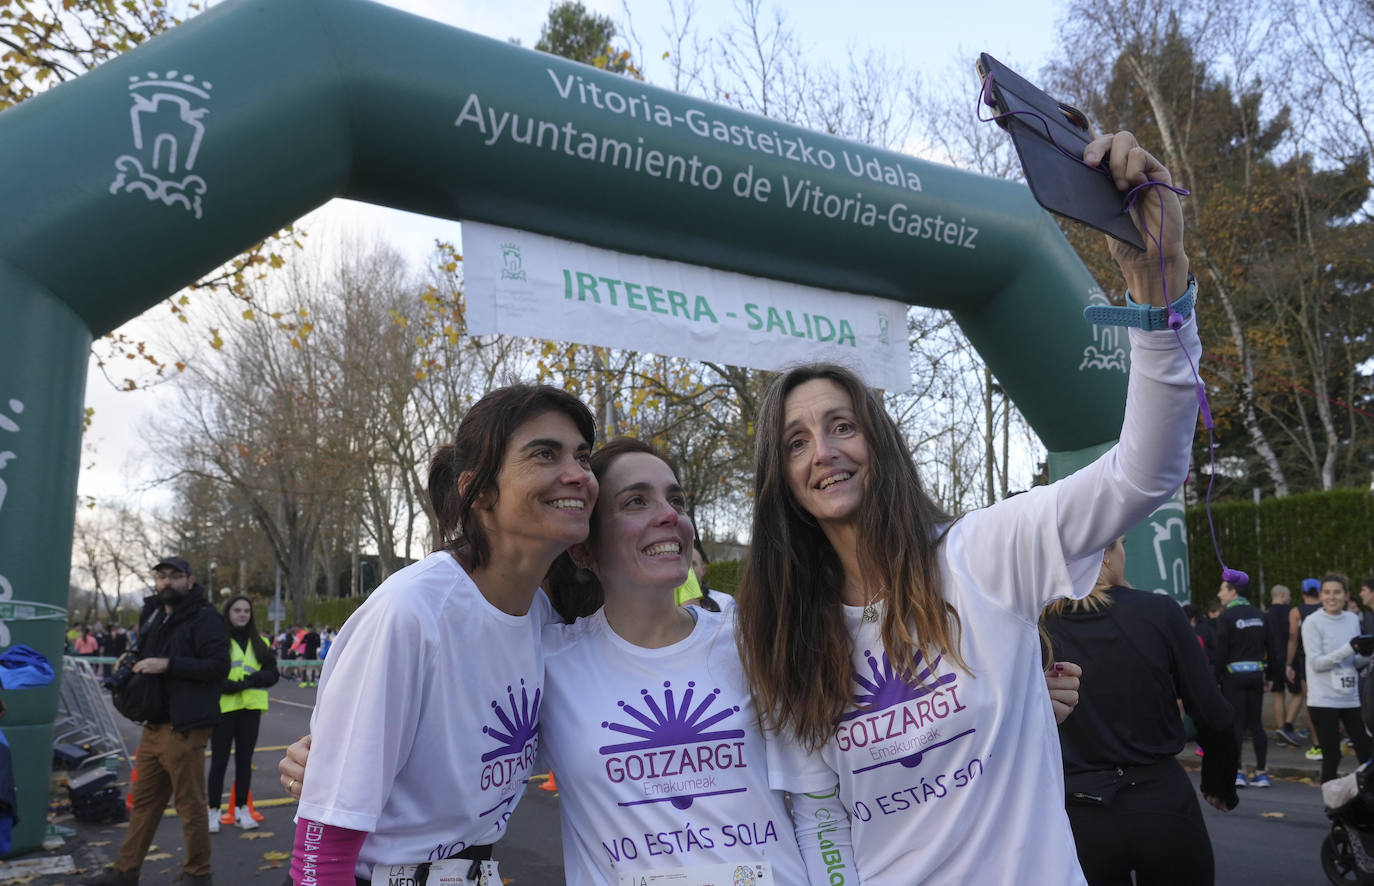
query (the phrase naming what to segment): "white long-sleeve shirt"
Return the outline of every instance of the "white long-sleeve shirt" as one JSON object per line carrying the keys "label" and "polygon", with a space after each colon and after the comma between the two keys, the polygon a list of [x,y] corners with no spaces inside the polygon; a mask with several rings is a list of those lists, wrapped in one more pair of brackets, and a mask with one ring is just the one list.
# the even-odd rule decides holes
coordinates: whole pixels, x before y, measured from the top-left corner
{"label": "white long-sleeve shirt", "polygon": [[[1062,765],[1055,722],[1041,673],[1037,621],[1041,608],[1056,596],[1086,596],[1096,579],[1105,545],[1170,499],[1186,477],[1198,407],[1192,369],[1173,332],[1130,330],[1132,360],[1125,418],[1119,443],[1095,462],[1067,478],[964,516],[952,526],[938,552],[942,591],[962,620],[961,650],[969,673],[941,660],[918,663],[920,684],[910,685],[895,673],[884,653],[879,622],[864,622],[861,607],[846,607],[845,619],[853,640],[854,709],[842,716],[830,741],[817,753],[836,775],[851,819],[854,853],[864,886],[950,885],[1084,884],[1065,810]],[[770,778],[775,788],[804,791],[818,786],[798,777],[797,748],[770,744]],[[1191,318],[1179,332],[1195,366],[1201,353],[1195,324]]]}
{"label": "white long-sleeve shirt", "polygon": [[1333,615],[1323,609],[1312,613],[1302,624],[1302,636],[1306,662],[1306,677],[1308,685],[1308,706],[1313,707],[1340,708],[1359,708],[1357,669],[1370,661],[1370,657],[1357,655],[1349,641],[1360,634],[1359,617],[1345,610]]}

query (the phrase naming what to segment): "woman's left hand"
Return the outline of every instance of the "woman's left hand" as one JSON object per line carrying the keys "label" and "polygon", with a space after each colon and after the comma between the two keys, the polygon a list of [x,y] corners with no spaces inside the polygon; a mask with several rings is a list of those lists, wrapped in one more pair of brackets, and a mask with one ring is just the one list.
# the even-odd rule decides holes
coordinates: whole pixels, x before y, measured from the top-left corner
{"label": "woman's left hand", "polygon": [[1073,711],[1079,700],[1079,686],[1082,669],[1077,664],[1070,662],[1056,662],[1044,673],[1057,724],[1062,724]]}
{"label": "woman's left hand", "polygon": [[281,784],[290,796],[299,800],[303,789],[303,781],[311,740],[311,735],[307,734],[288,747],[286,755],[278,763]]}
{"label": "woman's left hand", "polygon": [[[1146,251],[1141,252],[1111,237],[1107,237],[1110,252],[1122,271],[1134,301],[1141,304],[1150,303],[1160,307],[1166,307],[1164,283],[1167,283],[1169,300],[1176,300],[1186,292],[1189,265],[1184,246],[1184,219],[1180,197],[1168,187],[1149,187],[1137,194],[1132,210],[1132,218],[1145,241]],[[1109,173],[1123,197],[1132,189],[1150,182],[1173,186],[1173,176],[1160,161],[1142,147],[1131,132],[1123,131],[1097,137],[1085,147],[1083,161],[1095,167],[1105,157]],[[1165,273],[1161,279],[1161,261]]]}

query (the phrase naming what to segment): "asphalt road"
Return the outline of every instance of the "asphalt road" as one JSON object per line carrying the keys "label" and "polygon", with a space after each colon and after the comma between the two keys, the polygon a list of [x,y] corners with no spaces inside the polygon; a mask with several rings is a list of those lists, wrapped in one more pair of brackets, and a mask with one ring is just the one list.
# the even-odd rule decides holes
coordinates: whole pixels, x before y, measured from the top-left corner
{"label": "asphalt road", "polygon": [[[1215,850],[1218,886],[1307,886],[1324,883],[1318,852],[1328,828],[1317,786],[1294,779],[1275,779],[1273,788],[1241,790],[1241,805],[1231,813],[1221,813],[1204,804],[1203,809]],[[259,830],[246,832],[227,825],[213,838],[215,882],[221,886],[285,883],[287,863],[273,856],[291,851],[294,807],[278,783],[275,767],[284,746],[306,731],[314,689],[281,684],[271,690],[272,706],[265,716],[255,760],[254,801],[265,819]],[[513,886],[562,883],[562,869],[557,794],[531,786],[512,819],[508,836],[501,841],[498,855],[504,880]],[[125,827],[82,825],[68,819],[60,823],[77,828],[78,833],[57,850],[30,854],[26,859],[71,856],[78,872],[25,879],[24,886],[71,886],[85,882],[113,858],[124,835]],[[142,886],[170,886],[178,881],[180,861],[184,856],[179,819],[172,815],[165,816],[143,871]],[[139,728],[129,723],[125,732],[132,753]],[[8,883],[0,866],[0,886]]]}

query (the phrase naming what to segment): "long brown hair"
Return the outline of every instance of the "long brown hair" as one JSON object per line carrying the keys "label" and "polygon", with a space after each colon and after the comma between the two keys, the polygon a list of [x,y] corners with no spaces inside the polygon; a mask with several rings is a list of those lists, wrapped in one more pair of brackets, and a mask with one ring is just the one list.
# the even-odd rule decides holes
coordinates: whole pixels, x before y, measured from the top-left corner
{"label": "long brown hair", "polygon": [[[604,603],[604,592],[596,575],[589,570],[577,566],[566,551],[557,557],[551,566],[543,585],[556,611],[568,623],[596,612]],[[666,464],[676,480],[680,483],[680,473],[676,461],[648,442],[630,437],[620,437],[609,442],[591,455],[590,468],[600,484],[615,461],[621,456],[632,453],[644,453],[657,458]],[[598,512],[607,499],[599,497],[590,519],[587,545],[594,546],[599,536]]]}
{"label": "long brown hair", "polygon": [[[476,503],[487,493],[494,499],[498,490],[498,477],[511,437],[519,426],[527,420],[548,412],[558,412],[568,416],[589,445],[595,440],[595,422],[589,410],[580,400],[563,390],[547,385],[516,384],[490,391],[469,409],[459,424],[454,443],[439,447],[431,462],[428,477],[428,491],[438,524],[439,540],[438,549],[453,551],[469,571],[483,568],[490,556],[490,544],[486,533],[474,511]],[[472,480],[460,489],[459,478],[466,472],[471,472]]]}
{"label": "long brown hair", "polygon": [[780,730],[791,730],[805,747],[818,748],[830,737],[835,721],[851,706],[852,640],[844,624],[842,596],[844,577],[840,559],[815,519],[797,503],[788,486],[782,441],[786,397],[799,385],[818,378],[831,381],[847,393],[870,454],[859,520],[859,566],[867,580],[886,588],[886,612],[881,630],[884,648],[897,673],[914,682],[916,651],[927,661],[941,654],[967,672],[960,650],[961,623],[957,611],[943,599],[936,554],[943,537],[937,530],[952,519],[926,494],[900,432],[877,396],[850,369],[822,362],[793,369],[775,379],[762,400],[756,427],[755,502],[751,543],[737,594],[739,647],[757,710]]}

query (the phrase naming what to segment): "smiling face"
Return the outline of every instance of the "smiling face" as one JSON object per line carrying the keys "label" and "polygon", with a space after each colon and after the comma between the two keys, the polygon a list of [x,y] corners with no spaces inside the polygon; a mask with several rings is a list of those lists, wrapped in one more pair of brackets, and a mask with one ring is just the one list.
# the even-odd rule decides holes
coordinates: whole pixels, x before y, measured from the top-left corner
{"label": "smiling face", "polygon": [[823,526],[852,523],[856,520],[863,497],[869,462],[869,447],[857,422],[853,403],[846,391],[830,379],[813,379],[799,385],[788,394],[783,405],[783,457],[789,490],[799,505]]}
{"label": "smiling face", "polygon": [[509,551],[526,545],[561,550],[586,539],[591,511],[597,499],[598,484],[589,467],[590,446],[571,419],[564,413],[549,411],[524,421],[510,437],[497,479],[495,500],[479,502],[478,510],[495,547]]}
{"label": "smiling face", "polygon": [[607,598],[628,594],[643,594],[645,590],[671,591],[686,580],[691,558],[693,527],[686,515],[686,496],[669,466],[657,456],[642,452],[628,452],[616,458],[602,476],[602,496],[595,512],[595,536],[585,549],[586,558],[602,585]]}
{"label": "smiling face", "polygon": [[231,605],[228,612],[228,619],[231,626],[235,628],[242,628],[247,625],[252,616],[252,607],[248,600],[238,600]]}
{"label": "smiling face", "polygon": [[1346,601],[1347,591],[1339,581],[1326,581],[1321,584],[1320,601],[1325,612],[1332,614],[1338,614],[1344,609]]}

